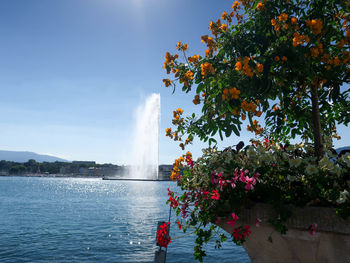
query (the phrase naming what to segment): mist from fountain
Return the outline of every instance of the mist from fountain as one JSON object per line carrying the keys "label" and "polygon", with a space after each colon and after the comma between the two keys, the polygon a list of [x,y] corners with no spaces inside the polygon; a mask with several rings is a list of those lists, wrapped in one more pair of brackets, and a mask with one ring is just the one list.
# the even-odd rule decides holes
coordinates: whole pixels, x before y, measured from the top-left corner
{"label": "mist from fountain", "polygon": [[136,113],[136,119],[135,130],[133,136],[133,140],[131,160],[132,164],[129,170],[129,177],[137,179],[158,179],[159,167],[159,142],[160,120],[160,94],[156,94],[154,93],[147,97],[144,103],[137,108]]}

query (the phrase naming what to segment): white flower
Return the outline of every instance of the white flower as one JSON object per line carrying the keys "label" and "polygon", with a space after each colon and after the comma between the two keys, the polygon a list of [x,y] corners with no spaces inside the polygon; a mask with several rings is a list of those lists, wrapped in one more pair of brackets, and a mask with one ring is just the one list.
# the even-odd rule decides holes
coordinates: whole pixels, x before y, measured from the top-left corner
{"label": "white flower", "polygon": [[324,157],[320,160],[319,164],[319,168],[320,166],[321,170],[326,171],[333,171],[335,169],[335,165],[334,164],[329,158],[325,157]]}
{"label": "white flower", "polygon": [[347,190],[342,191],[344,192],[340,192],[340,195],[337,201],[335,201],[339,204],[344,203],[346,200],[349,193]]}
{"label": "white flower", "polygon": [[306,170],[305,170],[308,175],[317,174],[318,172],[318,170],[316,166],[314,165],[309,164],[306,168]]}
{"label": "white flower", "polygon": [[350,153],[346,153],[346,154],[341,156],[339,159],[340,162],[344,162],[344,164],[348,167],[350,167]]}
{"label": "white flower", "polygon": [[299,165],[302,163],[302,159],[298,158],[294,158],[296,159],[290,159],[289,162],[290,166],[295,167],[301,166]]}
{"label": "white flower", "polygon": [[287,180],[292,181],[290,182],[296,181],[296,176],[287,175]]}

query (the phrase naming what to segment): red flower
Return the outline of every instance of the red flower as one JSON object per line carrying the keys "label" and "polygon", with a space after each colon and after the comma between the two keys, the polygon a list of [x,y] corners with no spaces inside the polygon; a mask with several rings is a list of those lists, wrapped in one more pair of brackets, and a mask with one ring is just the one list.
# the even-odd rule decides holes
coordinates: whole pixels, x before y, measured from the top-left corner
{"label": "red flower", "polygon": [[175,198],[172,198],[171,195],[169,199],[170,202],[170,206],[175,208],[178,207],[179,204],[177,200],[178,197],[176,195]]}
{"label": "red flower", "polygon": [[170,222],[162,224],[157,232],[157,242],[159,246],[167,248],[165,247],[167,247],[170,242],[171,244],[171,239],[168,232]]}
{"label": "red flower", "polygon": [[213,194],[211,198],[214,199],[219,200],[220,196],[220,195],[217,190],[213,190],[212,193]]}
{"label": "red flower", "polygon": [[251,226],[248,225],[244,226],[244,230],[243,235],[245,237],[249,237],[249,236],[251,233],[250,227]]}
{"label": "red flower", "polygon": [[238,216],[234,213],[232,213],[232,220],[231,221],[227,221],[227,224],[231,225],[231,228],[234,228],[232,227],[236,226],[236,221],[238,220]]}
{"label": "red flower", "polygon": [[209,195],[209,191],[202,191],[203,196],[204,194],[204,198],[206,201],[207,197],[208,193]]}
{"label": "red flower", "polygon": [[177,223],[179,229],[181,230],[182,228],[182,226],[180,222],[179,221],[175,222]]}
{"label": "red flower", "polygon": [[241,229],[239,228],[235,228],[234,230],[233,228],[233,232],[232,235],[235,240],[239,240],[243,238],[241,237],[243,237],[241,233]]}

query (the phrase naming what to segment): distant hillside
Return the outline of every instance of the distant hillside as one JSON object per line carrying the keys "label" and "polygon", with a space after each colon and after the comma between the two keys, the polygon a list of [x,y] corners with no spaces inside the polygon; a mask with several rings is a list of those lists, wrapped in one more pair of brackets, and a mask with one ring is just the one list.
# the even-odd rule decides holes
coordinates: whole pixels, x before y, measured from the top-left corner
{"label": "distant hillside", "polygon": [[38,162],[53,162],[57,161],[62,162],[69,162],[69,161],[53,156],[37,154],[37,153],[25,151],[10,151],[0,150],[0,160],[3,160],[17,162],[26,162],[30,159],[34,159]]}

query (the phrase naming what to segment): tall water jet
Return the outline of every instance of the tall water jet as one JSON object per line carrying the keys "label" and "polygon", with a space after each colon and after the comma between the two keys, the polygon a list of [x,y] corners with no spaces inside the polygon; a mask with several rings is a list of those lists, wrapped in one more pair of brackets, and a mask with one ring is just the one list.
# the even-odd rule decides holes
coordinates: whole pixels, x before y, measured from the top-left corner
{"label": "tall water jet", "polygon": [[153,94],[146,98],[145,102],[137,108],[135,129],[133,137],[132,157],[131,161],[132,165],[128,175],[132,178],[141,178],[158,179],[159,151],[159,141],[160,119],[160,94]]}

